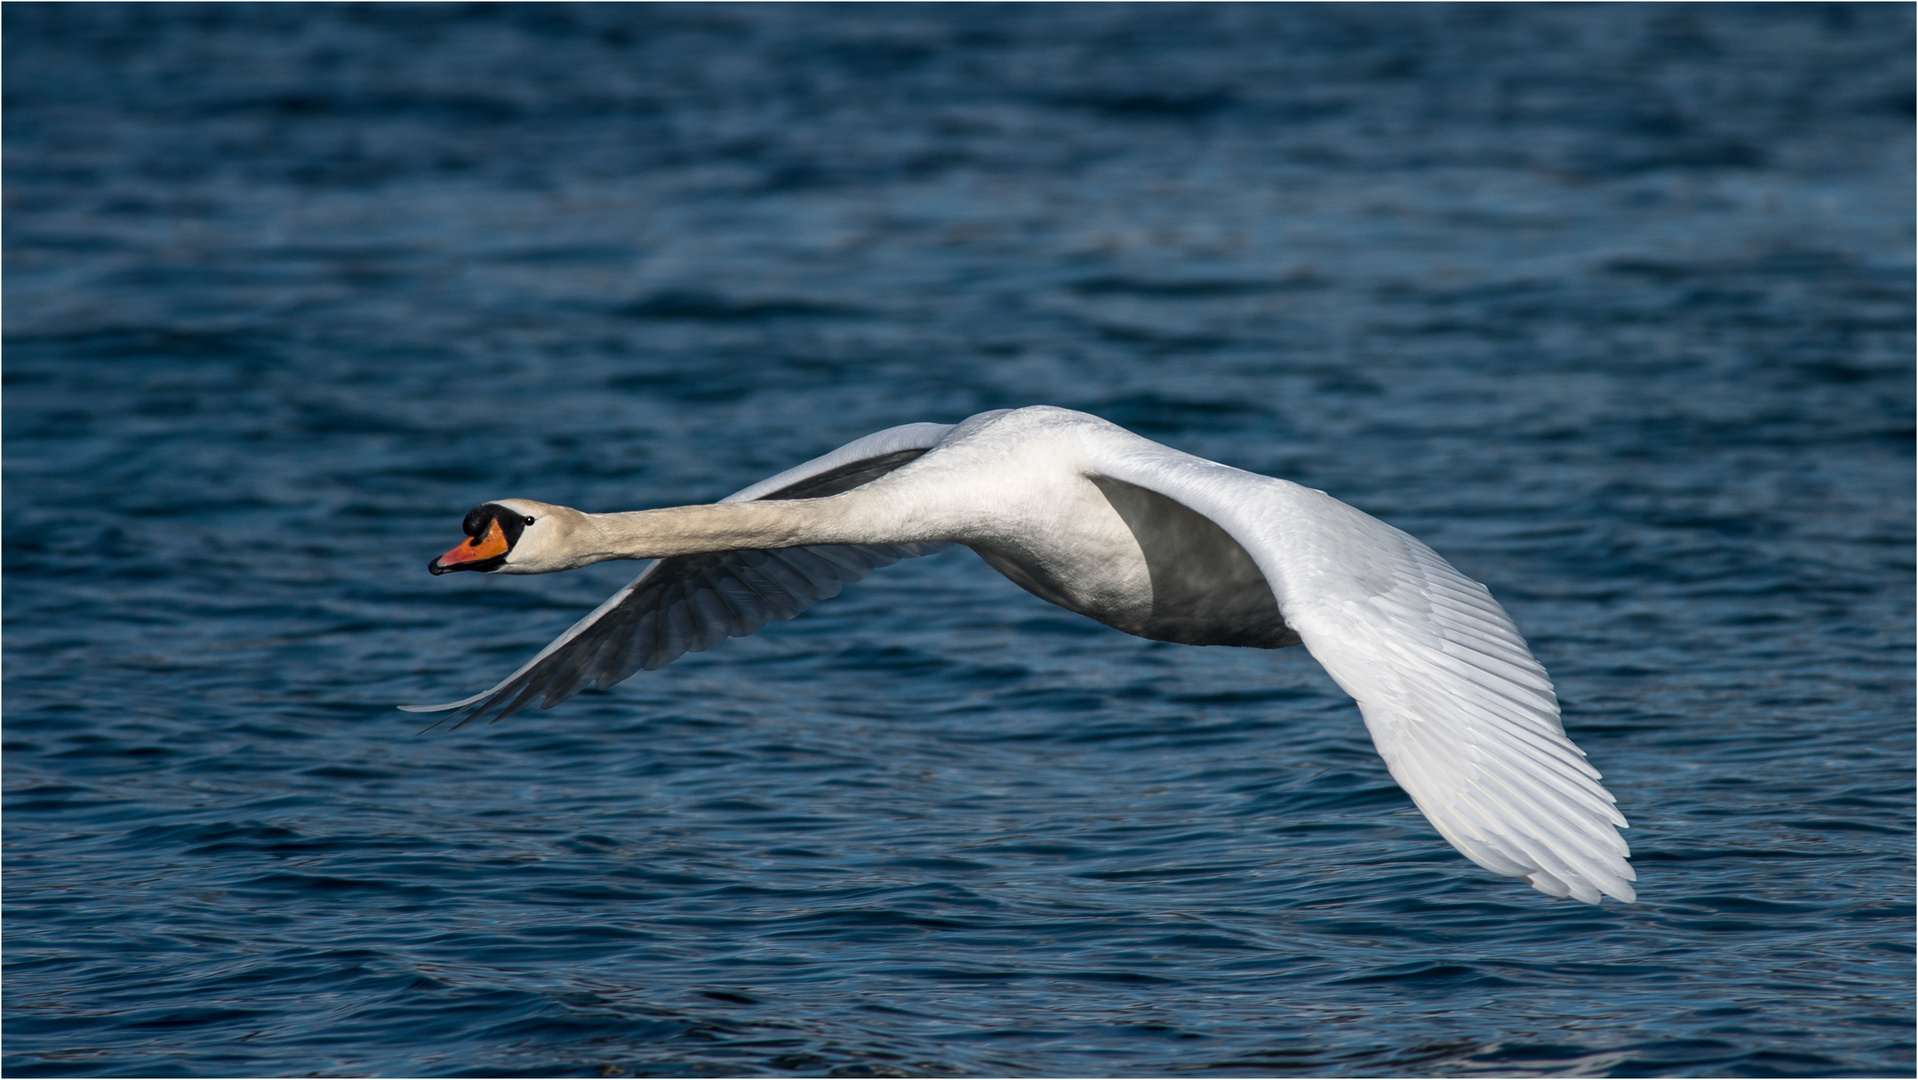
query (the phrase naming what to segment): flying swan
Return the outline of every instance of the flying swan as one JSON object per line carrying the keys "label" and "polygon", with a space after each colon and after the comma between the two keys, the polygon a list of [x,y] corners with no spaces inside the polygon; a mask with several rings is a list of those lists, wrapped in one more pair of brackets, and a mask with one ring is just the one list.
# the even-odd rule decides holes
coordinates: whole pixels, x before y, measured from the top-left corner
{"label": "flying swan", "polygon": [[496,687],[460,701],[405,709],[502,718],[536,702],[548,708],[595,682],[601,688],[797,614],[879,567],[962,543],[1011,580],[1044,600],[1139,637],[1170,642],[1275,649],[1302,643],[1355,701],[1388,771],[1445,839],[1479,867],[1525,880],[1544,893],[1598,904],[1601,893],[1632,903],[1634,878],[1615,800],[1562,728],[1552,683],[1489,590],[1460,573],[1419,540],[1317,490],[1232,468],[1163,446],[1090,415],[1051,406],[981,413],[957,425],[907,424],[870,435],[711,504],[598,515],[524,499],[488,501],[465,516],[466,540],[429,563],[431,572],[549,573],[615,559],[658,560]]}

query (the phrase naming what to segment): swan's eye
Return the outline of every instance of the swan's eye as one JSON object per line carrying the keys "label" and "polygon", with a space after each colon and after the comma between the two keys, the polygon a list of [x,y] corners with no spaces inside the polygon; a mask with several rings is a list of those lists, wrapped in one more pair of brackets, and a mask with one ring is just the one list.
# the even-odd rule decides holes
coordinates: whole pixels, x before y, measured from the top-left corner
{"label": "swan's eye", "polygon": [[536,518],[532,516],[525,516],[523,519],[525,525],[529,526],[535,523]]}

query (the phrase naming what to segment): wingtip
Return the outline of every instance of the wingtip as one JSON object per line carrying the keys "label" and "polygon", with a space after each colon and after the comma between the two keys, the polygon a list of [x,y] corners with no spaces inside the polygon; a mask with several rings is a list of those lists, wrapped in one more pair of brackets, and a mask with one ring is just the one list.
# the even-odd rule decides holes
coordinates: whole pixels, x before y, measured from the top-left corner
{"label": "wingtip", "polygon": [[1630,883],[1637,876],[1628,864],[1619,869],[1607,872],[1594,872],[1590,869],[1568,873],[1562,870],[1557,873],[1541,870],[1525,875],[1525,880],[1541,893],[1557,898],[1569,898],[1596,906],[1607,896],[1628,904],[1637,903],[1636,891]]}
{"label": "wingtip", "polygon": [[455,710],[467,707],[479,702],[499,688],[496,688],[452,702],[434,704],[414,705],[399,705],[395,707],[400,710],[414,713],[443,712]]}
{"label": "wingtip", "polygon": [[1636,890],[1630,882],[1630,877],[1634,877],[1628,869],[1627,876],[1615,876],[1607,880],[1592,882],[1602,894],[1626,904],[1635,904],[1637,900]]}

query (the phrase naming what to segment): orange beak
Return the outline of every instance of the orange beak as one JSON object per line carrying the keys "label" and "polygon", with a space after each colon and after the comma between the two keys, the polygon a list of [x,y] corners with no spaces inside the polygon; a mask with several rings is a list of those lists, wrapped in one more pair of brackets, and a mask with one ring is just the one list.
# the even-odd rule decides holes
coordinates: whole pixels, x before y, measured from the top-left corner
{"label": "orange beak", "polygon": [[428,570],[436,575],[455,570],[482,569],[478,564],[502,558],[509,552],[510,546],[498,519],[489,519],[487,530],[480,535],[457,545],[429,563]]}

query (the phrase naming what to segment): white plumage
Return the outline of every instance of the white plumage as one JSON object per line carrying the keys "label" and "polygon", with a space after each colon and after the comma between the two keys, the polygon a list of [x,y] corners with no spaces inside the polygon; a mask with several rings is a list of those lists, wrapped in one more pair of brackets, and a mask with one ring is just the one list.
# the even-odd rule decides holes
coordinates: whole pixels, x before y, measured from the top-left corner
{"label": "white plumage", "polygon": [[646,571],[496,687],[460,701],[409,710],[507,715],[538,701],[549,707],[595,682],[601,687],[798,613],[880,566],[964,543],[1029,592],[1124,631],[1161,640],[1274,648],[1301,642],[1355,701],[1390,773],[1444,837],[1473,862],[1559,897],[1635,899],[1622,818],[1595,771],[1563,731],[1552,683],[1492,595],[1416,539],[1320,492],[1184,454],[1082,413],[1036,407],[982,414],[955,426],[916,424],[881,431],[707,506],[597,515],[516,498],[484,504],[467,517],[469,540],[433,562],[432,568],[538,574],[614,558],[657,558]]}

